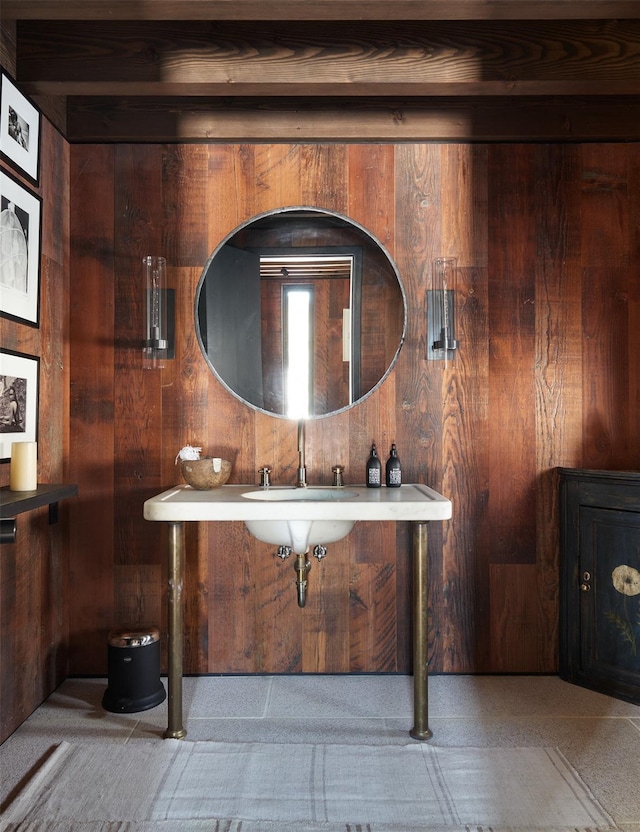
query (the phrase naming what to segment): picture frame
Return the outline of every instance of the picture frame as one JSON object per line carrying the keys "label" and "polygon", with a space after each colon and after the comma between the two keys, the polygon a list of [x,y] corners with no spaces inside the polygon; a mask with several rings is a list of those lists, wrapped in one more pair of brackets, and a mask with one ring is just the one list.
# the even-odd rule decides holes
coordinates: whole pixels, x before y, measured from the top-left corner
{"label": "picture frame", "polygon": [[11,457],[11,447],[14,442],[24,442],[37,441],[38,423],[39,381],[40,358],[0,347],[0,462],[9,462]]}
{"label": "picture frame", "polygon": [[27,96],[20,91],[11,77],[3,69],[0,81],[0,156],[35,186],[39,186],[41,116],[39,111]]}
{"label": "picture frame", "polygon": [[[40,305],[41,239],[41,212],[42,200],[40,196],[30,191],[6,171],[0,171],[0,229],[3,239],[3,255],[0,259],[0,315],[34,327],[39,328]],[[11,247],[11,256],[7,255],[7,247]]]}

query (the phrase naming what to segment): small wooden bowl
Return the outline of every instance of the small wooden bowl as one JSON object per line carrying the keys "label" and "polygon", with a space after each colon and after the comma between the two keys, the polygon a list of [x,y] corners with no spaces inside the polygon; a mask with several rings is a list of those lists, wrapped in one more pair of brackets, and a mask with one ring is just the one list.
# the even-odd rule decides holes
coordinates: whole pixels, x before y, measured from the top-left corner
{"label": "small wooden bowl", "polygon": [[217,460],[208,457],[197,460],[182,460],[181,465],[182,475],[189,485],[195,489],[200,490],[209,490],[223,485],[228,481],[231,471],[231,464],[228,460],[220,459],[220,469],[216,471],[214,464]]}

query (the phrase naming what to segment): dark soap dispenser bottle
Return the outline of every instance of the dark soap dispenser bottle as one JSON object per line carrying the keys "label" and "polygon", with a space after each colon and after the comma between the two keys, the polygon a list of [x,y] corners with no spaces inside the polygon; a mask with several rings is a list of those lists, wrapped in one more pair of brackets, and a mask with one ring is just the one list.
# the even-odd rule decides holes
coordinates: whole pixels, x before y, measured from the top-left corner
{"label": "dark soap dispenser bottle", "polygon": [[400,487],[402,480],[401,463],[398,457],[395,442],[391,447],[390,455],[386,464],[386,487]]}
{"label": "dark soap dispenser bottle", "polygon": [[366,485],[370,488],[377,488],[381,487],[382,471],[382,467],[381,462],[378,456],[375,444],[372,444],[371,452],[366,467]]}

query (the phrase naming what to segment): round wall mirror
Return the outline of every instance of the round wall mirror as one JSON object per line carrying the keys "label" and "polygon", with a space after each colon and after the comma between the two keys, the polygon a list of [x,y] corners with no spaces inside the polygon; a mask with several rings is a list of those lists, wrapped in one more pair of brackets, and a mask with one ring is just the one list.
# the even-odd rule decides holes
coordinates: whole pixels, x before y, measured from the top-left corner
{"label": "round wall mirror", "polygon": [[195,305],[196,329],[200,346],[213,372],[228,390],[246,404],[266,413],[296,420],[321,417],[344,410],[366,397],[379,385],[393,367],[403,343],[406,327],[405,295],[398,270],[384,247],[364,227],[344,216],[317,208],[287,207],[256,216],[235,229],[218,246],[206,264],[197,287]]}

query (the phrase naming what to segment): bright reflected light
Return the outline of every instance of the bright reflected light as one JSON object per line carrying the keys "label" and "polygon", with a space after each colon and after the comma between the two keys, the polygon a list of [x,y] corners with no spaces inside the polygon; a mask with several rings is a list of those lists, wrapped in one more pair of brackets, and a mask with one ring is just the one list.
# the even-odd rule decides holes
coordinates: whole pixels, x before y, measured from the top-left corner
{"label": "bright reflected light", "polygon": [[289,417],[294,419],[307,418],[310,414],[311,364],[311,290],[296,288],[286,291],[286,348],[285,352],[286,394],[286,412]]}

